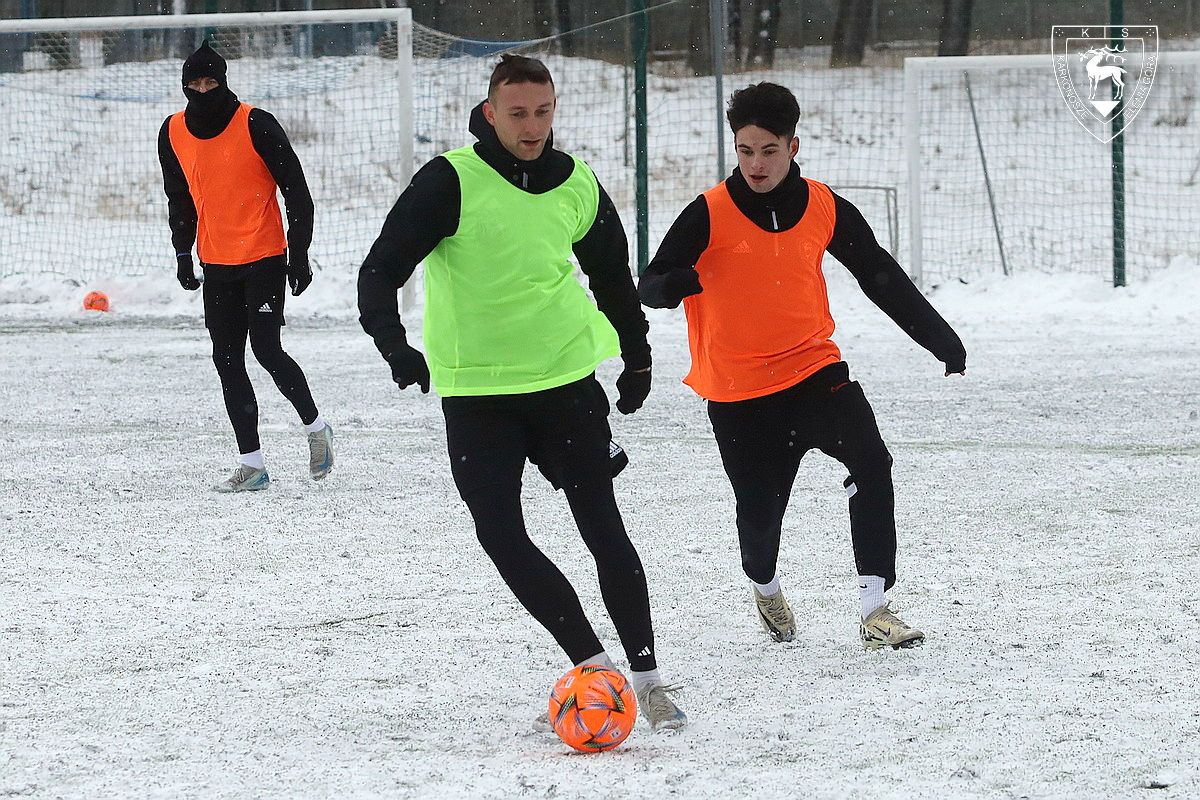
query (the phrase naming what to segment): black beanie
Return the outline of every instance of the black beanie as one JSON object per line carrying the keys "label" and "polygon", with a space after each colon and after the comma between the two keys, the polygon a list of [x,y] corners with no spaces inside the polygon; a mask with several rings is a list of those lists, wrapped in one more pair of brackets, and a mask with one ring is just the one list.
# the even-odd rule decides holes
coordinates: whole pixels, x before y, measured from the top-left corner
{"label": "black beanie", "polygon": [[226,61],[214,50],[210,46],[206,39],[203,44],[191,55],[184,62],[182,72],[182,82],[185,87],[190,81],[206,77],[214,78],[222,86],[226,85]]}

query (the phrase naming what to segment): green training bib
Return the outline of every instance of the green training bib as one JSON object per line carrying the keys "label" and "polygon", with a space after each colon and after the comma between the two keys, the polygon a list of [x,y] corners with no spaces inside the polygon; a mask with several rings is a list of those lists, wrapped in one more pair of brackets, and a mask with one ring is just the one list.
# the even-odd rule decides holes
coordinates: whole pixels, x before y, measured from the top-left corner
{"label": "green training bib", "polygon": [[575,157],[572,174],[562,185],[542,194],[530,194],[509,183],[467,146],[444,154],[457,173],[461,191],[460,221],[455,235],[442,240],[425,260],[424,345],[433,385],[441,396],[521,394],[557,387],[586,377],[605,359],[620,354],[617,333],[574,276],[570,259],[573,245],[585,235],[596,218],[600,187],[588,165]]}

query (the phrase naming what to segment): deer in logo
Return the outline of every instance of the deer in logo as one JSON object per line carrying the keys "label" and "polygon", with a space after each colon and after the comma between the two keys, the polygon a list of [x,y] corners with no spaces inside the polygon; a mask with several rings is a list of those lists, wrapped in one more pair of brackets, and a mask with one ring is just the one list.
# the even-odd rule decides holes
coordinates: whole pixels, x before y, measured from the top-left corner
{"label": "deer in logo", "polygon": [[1125,69],[1119,66],[1100,64],[1106,57],[1110,56],[1119,63],[1123,63],[1124,59],[1119,56],[1113,55],[1114,51],[1107,47],[1102,48],[1091,48],[1079,56],[1081,60],[1089,59],[1086,66],[1090,84],[1090,94],[1089,98],[1094,100],[1099,82],[1105,79],[1110,79],[1116,87],[1115,99],[1120,100],[1123,95]]}

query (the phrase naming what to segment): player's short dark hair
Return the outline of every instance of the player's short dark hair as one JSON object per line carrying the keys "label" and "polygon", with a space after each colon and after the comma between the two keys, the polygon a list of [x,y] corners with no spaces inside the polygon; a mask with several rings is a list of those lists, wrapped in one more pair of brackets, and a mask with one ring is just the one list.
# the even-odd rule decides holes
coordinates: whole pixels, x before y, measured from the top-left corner
{"label": "player's short dark hair", "polygon": [[554,86],[552,77],[550,72],[543,62],[537,59],[511,54],[504,54],[496,65],[491,75],[488,92],[489,97],[496,87],[505,84],[531,83]]}
{"label": "player's short dark hair", "polygon": [[760,82],[734,92],[729,101],[726,116],[733,133],[749,125],[760,127],[779,137],[794,137],[800,114],[798,102],[794,94],[784,86],[769,82]]}

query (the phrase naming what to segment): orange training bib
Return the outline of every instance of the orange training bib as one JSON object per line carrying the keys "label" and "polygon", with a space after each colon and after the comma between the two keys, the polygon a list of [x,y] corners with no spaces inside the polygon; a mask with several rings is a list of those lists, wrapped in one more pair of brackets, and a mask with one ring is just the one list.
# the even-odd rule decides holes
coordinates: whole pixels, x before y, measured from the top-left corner
{"label": "orange training bib", "polygon": [[704,291],[684,300],[693,366],[683,381],[705,399],[724,402],[738,401],[771,394],[794,385],[825,366],[840,360],[840,351],[830,338],[834,330],[821,264],[824,252],[832,237],[836,216],[833,194],[825,184],[806,179],[809,187],[809,203],[799,223],[783,233],[763,231],[737,208],[724,182],[704,193],[709,212],[710,243],[696,265]]}
{"label": "orange training bib", "polygon": [[198,139],[187,130],[183,111],[173,115],[169,124],[169,138],[186,178],[198,214],[197,252],[201,261],[208,264],[241,265],[284,253],[287,244],[276,194],[277,186],[267,167],[254,148],[249,131],[250,106],[242,102],[225,131],[211,139]]}

